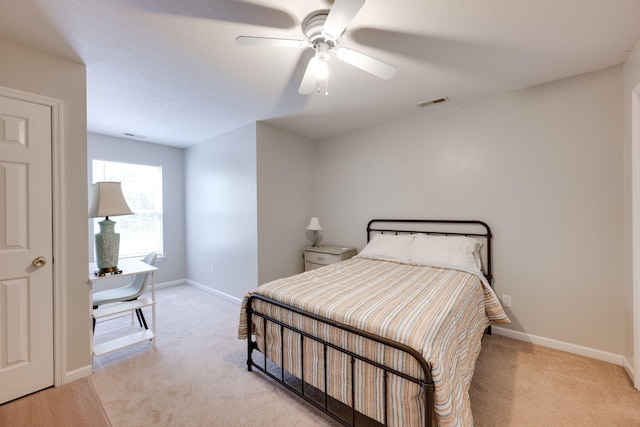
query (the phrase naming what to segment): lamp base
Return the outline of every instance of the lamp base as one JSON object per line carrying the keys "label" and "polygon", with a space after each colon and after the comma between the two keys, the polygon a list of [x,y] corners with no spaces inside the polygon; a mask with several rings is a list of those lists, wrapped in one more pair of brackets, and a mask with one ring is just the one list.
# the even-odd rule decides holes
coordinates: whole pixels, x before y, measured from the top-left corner
{"label": "lamp base", "polygon": [[98,268],[95,275],[104,276],[108,274],[122,274],[121,270],[117,268],[119,253],[119,247],[120,235],[114,232],[114,227],[116,223],[108,218],[99,222],[100,230],[95,236],[96,264]]}
{"label": "lamp base", "polygon": [[94,275],[101,277],[103,277],[109,274],[113,275],[122,274],[122,270],[120,269],[116,266],[112,267],[109,267],[101,268],[95,271],[94,270]]}

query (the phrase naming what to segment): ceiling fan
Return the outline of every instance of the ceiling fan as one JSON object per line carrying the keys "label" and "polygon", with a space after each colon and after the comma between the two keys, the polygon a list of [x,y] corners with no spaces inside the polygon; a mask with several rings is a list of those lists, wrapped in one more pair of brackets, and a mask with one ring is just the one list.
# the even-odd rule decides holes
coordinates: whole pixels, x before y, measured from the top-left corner
{"label": "ceiling fan", "polygon": [[237,44],[246,45],[303,48],[312,47],[315,51],[315,56],[310,59],[299,87],[298,93],[305,95],[312,93],[314,89],[327,95],[328,60],[331,52],[335,52],[338,59],[378,77],[386,80],[391,78],[395,75],[396,67],[360,52],[344,47],[337,48],[344,31],[365,3],[365,0],[336,0],[330,10],[319,10],[311,13],[303,20],[301,27],[306,40],[301,40],[263,37],[240,36],[236,38]]}

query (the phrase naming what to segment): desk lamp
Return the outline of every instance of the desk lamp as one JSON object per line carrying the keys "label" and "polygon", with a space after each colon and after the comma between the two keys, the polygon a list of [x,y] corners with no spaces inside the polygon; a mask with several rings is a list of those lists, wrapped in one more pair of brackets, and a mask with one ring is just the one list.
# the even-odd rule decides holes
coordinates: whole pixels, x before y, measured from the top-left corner
{"label": "desk lamp", "polygon": [[311,230],[313,231],[313,235],[312,246],[314,247],[318,246],[318,239],[319,241],[318,231],[322,231],[323,230],[321,226],[317,217],[312,217],[310,222],[309,224],[306,228],[307,230]]}
{"label": "desk lamp", "polygon": [[92,185],[92,196],[89,214],[89,218],[105,217],[105,220],[99,222],[100,230],[95,236],[96,263],[99,269],[94,273],[99,276],[103,276],[107,274],[121,274],[122,270],[118,269],[117,265],[119,254],[120,235],[114,232],[115,222],[109,219],[110,216],[129,215],[133,213],[127,204],[122,193],[120,182],[99,182]]}

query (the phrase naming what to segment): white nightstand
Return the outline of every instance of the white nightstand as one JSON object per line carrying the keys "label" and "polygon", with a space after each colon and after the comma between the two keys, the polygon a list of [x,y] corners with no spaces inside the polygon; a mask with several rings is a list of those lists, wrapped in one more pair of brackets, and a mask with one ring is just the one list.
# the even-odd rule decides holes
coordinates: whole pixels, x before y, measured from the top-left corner
{"label": "white nightstand", "polygon": [[312,270],[318,268],[344,260],[348,259],[356,255],[356,248],[328,245],[321,245],[313,247],[307,247],[304,249],[305,271]]}

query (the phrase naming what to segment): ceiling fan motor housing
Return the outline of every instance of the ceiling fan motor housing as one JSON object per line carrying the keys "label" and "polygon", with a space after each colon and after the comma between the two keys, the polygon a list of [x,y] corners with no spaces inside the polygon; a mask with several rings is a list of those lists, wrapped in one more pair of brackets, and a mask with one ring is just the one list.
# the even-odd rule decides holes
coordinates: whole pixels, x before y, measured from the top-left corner
{"label": "ceiling fan motor housing", "polygon": [[329,11],[327,10],[320,11],[317,11],[307,16],[301,25],[303,32],[311,45],[315,48],[317,48],[318,44],[323,42],[328,44],[330,48],[334,47],[339,41],[339,39],[328,35],[323,31],[324,27]]}

